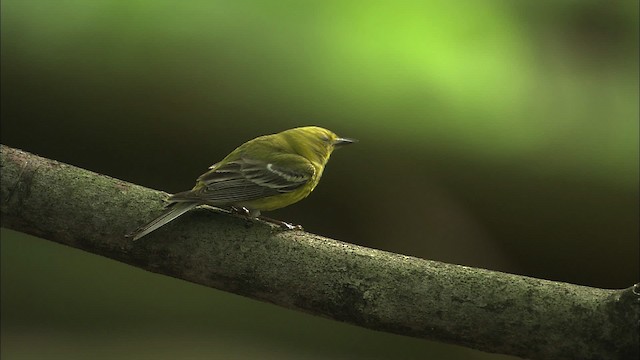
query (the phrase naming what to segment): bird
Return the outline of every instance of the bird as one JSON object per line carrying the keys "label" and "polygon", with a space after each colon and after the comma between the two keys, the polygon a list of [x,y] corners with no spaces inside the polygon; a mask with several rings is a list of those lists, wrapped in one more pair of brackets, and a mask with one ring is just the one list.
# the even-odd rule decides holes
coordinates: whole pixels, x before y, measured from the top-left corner
{"label": "bird", "polygon": [[355,139],[340,137],[330,130],[316,126],[307,126],[289,129],[275,134],[261,136],[242,144],[220,161],[210,166],[209,170],[197,178],[195,186],[190,190],[168,196],[166,212],[126,236],[137,240],[198,206],[207,205],[240,213],[252,218],[260,218],[277,223],[288,229],[302,228],[288,223],[260,216],[262,211],[269,211],[285,207],[306,198],[317,186],[332,152],[339,147],[357,142]]}

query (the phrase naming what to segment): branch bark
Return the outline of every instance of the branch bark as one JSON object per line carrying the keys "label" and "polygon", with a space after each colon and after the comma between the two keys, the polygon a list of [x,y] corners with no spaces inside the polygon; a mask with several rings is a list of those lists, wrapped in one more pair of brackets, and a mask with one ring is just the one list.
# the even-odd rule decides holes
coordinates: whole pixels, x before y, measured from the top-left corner
{"label": "branch bark", "polygon": [[34,155],[2,145],[0,149],[1,185],[1,226],[9,228],[117,260],[147,270],[279,305],[380,331],[452,343],[486,351],[537,359],[636,359],[639,353],[640,285],[620,290],[599,289],[420,259],[362,247],[299,231],[282,231],[264,223],[249,223],[245,220],[199,208],[137,242],[131,241],[123,236],[162,211],[165,193],[136,185]]}

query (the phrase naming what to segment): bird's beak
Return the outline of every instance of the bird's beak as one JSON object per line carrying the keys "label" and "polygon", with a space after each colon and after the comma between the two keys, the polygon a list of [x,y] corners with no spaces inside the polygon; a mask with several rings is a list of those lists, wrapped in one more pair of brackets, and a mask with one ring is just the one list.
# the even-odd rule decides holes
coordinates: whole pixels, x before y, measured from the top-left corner
{"label": "bird's beak", "polygon": [[358,142],[359,141],[355,139],[343,138],[337,138],[333,141],[333,145],[336,147],[340,147],[345,145],[352,144],[356,142]]}

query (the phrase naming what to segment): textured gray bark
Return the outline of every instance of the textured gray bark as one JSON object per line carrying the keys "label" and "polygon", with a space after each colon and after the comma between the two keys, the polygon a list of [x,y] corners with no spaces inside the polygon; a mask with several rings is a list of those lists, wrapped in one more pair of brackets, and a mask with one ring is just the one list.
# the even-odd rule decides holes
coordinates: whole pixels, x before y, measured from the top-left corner
{"label": "textured gray bark", "polygon": [[638,359],[640,316],[640,285],[620,290],[605,290],[425,260],[357,246],[300,231],[283,231],[268,224],[252,222],[205,209],[198,209],[134,243],[123,235],[160,213],[166,194],[7,147],[1,146],[1,226],[16,230],[130,264],[140,268],[310,313],[381,331],[452,343],[486,351],[537,359]]}

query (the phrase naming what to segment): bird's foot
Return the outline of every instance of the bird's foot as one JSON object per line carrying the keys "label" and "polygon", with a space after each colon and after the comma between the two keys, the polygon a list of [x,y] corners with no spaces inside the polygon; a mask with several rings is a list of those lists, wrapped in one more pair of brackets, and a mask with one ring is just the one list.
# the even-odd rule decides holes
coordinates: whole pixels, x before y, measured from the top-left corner
{"label": "bird's foot", "polygon": [[275,219],[263,216],[260,216],[259,219],[279,226],[284,230],[304,230],[302,226],[300,225],[295,225],[290,223]]}
{"label": "bird's foot", "polygon": [[245,207],[240,207],[232,206],[231,208],[231,212],[237,215],[243,216],[249,218],[257,218],[261,215],[259,210],[249,209]]}
{"label": "bird's foot", "polygon": [[260,210],[249,209],[245,207],[237,207],[233,206],[230,208],[230,212],[238,216],[252,220],[258,219],[269,223],[277,225],[285,230],[303,230],[303,227],[300,225],[296,225],[279,220],[264,216],[260,215]]}

